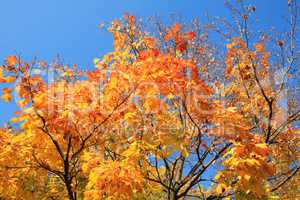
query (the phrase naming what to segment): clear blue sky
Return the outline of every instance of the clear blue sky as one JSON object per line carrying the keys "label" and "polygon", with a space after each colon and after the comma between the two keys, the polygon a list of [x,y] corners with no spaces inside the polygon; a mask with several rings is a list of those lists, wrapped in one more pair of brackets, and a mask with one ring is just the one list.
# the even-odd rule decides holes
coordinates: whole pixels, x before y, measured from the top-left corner
{"label": "clear blue sky", "polygon": [[[44,59],[50,61],[59,53],[64,59],[65,63],[70,64],[76,63],[83,67],[90,66],[94,57],[101,55],[109,51],[112,47],[111,35],[105,31],[100,31],[97,25],[102,22],[106,22],[121,17],[125,11],[135,15],[144,18],[158,14],[167,17],[172,13],[176,13],[181,16],[186,20],[197,18],[204,19],[204,12],[207,11],[209,15],[228,17],[228,12],[225,8],[223,0],[106,0],[15,0],[0,0],[0,58],[1,63],[7,55],[21,53],[23,58],[30,59],[36,56],[40,59]],[[257,8],[256,15],[260,20],[261,24],[269,27],[273,26],[281,30],[283,29],[283,17],[287,10],[286,5],[287,0],[257,0],[252,2]],[[11,104],[7,104],[0,102],[0,124],[8,120],[13,114],[15,107]]]}

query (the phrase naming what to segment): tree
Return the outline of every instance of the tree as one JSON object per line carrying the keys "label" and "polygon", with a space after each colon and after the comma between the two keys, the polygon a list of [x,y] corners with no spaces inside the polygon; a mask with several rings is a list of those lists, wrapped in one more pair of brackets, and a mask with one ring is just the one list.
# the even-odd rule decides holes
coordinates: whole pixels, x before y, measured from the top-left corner
{"label": "tree", "polygon": [[[237,9],[228,4],[237,20],[240,30],[236,36],[230,36],[230,42],[226,42],[226,56],[222,57],[223,52],[210,43],[207,35],[211,32],[202,30],[196,22],[192,28],[178,23],[167,26],[157,23],[159,34],[150,34],[133,16],[126,14],[122,20],[113,21],[109,29],[114,39],[114,50],[101,58],[94,59],[95,68],[83,73],[75,66],[65,66],[57,61],[51,64],[35,60],[30,63],[23,61],[19,56],[8,56],[0,71],[0,80],[5,86],[2,97],[4,101],[12,101],[11,93],[14,86],[20,100],[16,103],[20,109],[10,123],[0,131],[1,154],[0,165],[0,198],[9,199],[180,199],[188,198],[203,199],[220,199],[229,198],[244,199],[293,198],[297,193],[299,164],[298,157],[299,131],[297,127],[300,117],[299,101],[293,95],[283,96],[284,92],[290,92],[297,81],[299,51],[296,40],[297,4],[295,0],[288,3],[291,10],[291,30],[286,41],[282,39],[275,42],[276,47],[269,48],[268,44],[275,43],[263,34],[257,42],[251,43],[248,22],[251,13],[255,12],[256,7],[243,5]],[[280,72],[277,79],[271,76],[276,72]],[[287,99],[287,106],[282,103]]]}

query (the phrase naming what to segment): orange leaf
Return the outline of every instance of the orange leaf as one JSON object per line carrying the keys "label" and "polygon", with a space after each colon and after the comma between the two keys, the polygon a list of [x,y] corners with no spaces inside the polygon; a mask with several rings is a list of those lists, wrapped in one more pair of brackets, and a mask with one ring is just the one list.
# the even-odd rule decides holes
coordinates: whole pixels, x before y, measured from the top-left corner
{"label": "orange leaf", "polygon": [[12,92],[11,91],[11,89],[6,87],[7,88],[3,88],[2,92],[5,94]]}
{"label": "orange leaf", "polygon": [[193,31],[189,32],[186,33],[186,38],[189,40],[193,40],[196,36],[195,32]]}
{"label": "orange leaf", "polygon": [[8,56],[6,59],[6,63],[10,66],[12,66],[16,64],[17,64],[18,60],[16,56]]}
{"label": "orange leaf", "polygon": [[17,105],[21,108],[23,109],[29,102],[29,100],[30,99],[27,98],[23,99],[19,101],[18,101]]}
{"label": "orange leaf", "polygon": [[177,23],[173,25],[172,30],[173,34],[175,35],[180,31],[181,27],[181,25]]}
{"label": "orange leaf", "polygon": [[11,95],[9,93],[5,93],[1,95],[3,96],[2,97],[3,101],[8,102],[10,102],[12,99]]}
{"label": "orange leaf", "polygon": [[264,45],[260,43],[257,43],[255,46],[256,51],[261,52],[265,51],[264,50]]}

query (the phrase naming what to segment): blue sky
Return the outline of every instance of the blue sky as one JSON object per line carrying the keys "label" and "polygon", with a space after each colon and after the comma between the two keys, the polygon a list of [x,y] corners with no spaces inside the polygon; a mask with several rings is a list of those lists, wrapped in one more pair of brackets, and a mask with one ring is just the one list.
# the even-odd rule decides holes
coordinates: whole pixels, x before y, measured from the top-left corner
{"label": "blue sky", "polygon": [[[125,11],[145,19],[150,16],[159,15],[164,16],[166,19],[170,14],[175,13],[183,17],[187,21],[193,18],[200,18],[202,21],[206,10],[210,16],[216,16],[229,17],[228,12],[225,8],[223,0],[106,0],[40,0],[0,0],[0,6],[1,10],[0,15],[0,59],[2,63],[6,56],[17,53],[21,53],[22,57],[29,60],[36,56],[40,59],[50,61],[59,53],[67,64],[71,64],[75,63],[81,66],[86,67],[91,66],[93,58],[109,51],[112,47],[112,39],[109,33],[96,27],[99,23],[111,21],[113,19],[120,18]],[[283,17],[287,10],[286,4],[287,0],[258,0],[256,1],[250,1],[257,7],[256,16],[259,18],[262,28],[271,27],[275,27],[280,31],[284,29],[283,22]],[[0,114],[1,112],[0,124],[8,120],[13,114],[15,107],[11,104],[7,104],[0,102]]]}

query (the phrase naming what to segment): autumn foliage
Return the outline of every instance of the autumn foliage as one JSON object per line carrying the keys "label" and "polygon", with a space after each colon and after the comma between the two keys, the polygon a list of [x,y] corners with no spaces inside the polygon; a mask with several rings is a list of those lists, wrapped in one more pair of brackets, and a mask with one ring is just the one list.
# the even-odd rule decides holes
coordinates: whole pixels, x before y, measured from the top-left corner
{"label": "autumn foliage", "polygon": [[[279,59],[283,62],[277,65],[273,54],[276,49],[268,46],[272,41],[263,37],[250,44],[246,29],[240,34],[231,37],[221,45],[226,46],[225,56],[217,56],[218,52],[199,29],[176,23],[160,28],[160,34],[156,35],[144,30],[142,26],[133,16],[126,14],[122,20],[113,21],[108,29],[112,33],[114,49],[102,57],[94,59],[94,68],[84,73],[75,65],[71,66],[35,60],[27,63],[18,56],[8,56],[0,69],[0,81],[2,85],[2,100],[7,102],[13,101],[13,91],[19,99],[16,103],[19,109],[6,127],[0,129],[0,199],[89,199],[180,199],[193,198],[198,199],[271,199],[293,199],[297,193],[299,162],[299,130],[296,125],[300,118],[299,99],[287,98],[288,106],[283,105],[283,92],[289,89],[289,79],[298,72],[294,68],[299,62],[294,54]],[[279,51],[296,51],[296,45],[288,47],[284,41],[280,40],[275,42]],[[283,72],[278,81],[272,79],[274,73],[280,66]],[[248,15],[256,10],[252,8],[244,12]],[[246,23],[248,18],[241,14],[241,20]]]}

